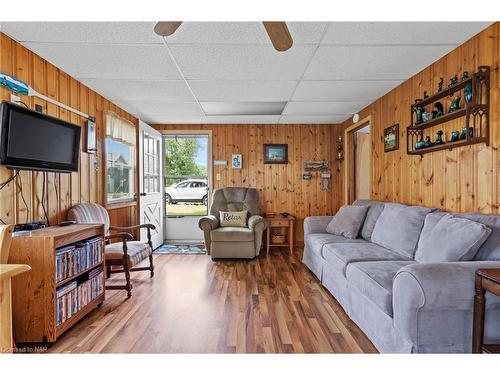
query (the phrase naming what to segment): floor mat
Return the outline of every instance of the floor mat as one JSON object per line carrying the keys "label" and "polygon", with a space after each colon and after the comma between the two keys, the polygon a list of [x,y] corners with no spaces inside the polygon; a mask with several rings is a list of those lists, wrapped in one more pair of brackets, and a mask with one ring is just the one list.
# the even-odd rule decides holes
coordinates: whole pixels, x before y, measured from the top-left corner
{"label": "floor mat", "polygon": [[153,252],[156,254],[206,254],[206,250],[203,245],[183,244],[164,244],[158,248]]}

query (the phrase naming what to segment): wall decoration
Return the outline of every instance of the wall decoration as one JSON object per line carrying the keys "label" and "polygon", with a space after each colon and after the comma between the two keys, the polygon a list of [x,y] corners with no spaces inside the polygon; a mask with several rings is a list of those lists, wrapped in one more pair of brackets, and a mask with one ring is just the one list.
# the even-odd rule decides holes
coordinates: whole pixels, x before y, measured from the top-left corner
{"label": "wall decoration", "polygon": [[339,160],[340,161],[344,159],[344,154],[343,141],[342,136],[339,136],[337,140],[337,156],[336,154],[337,160]]}
{"label": "wall decoration", "polygon": [[397,150],[399,149],[399,124],[395,124],[384,129],[384,151],[387,152]]}
{"label": "wall decoration", "polygon": [[304,164],[304,171],[309,172],[319,171],[323,171],[328,170],[328,162],[323,160],[324,161],[306,161]]}
{"label": "wall decoration", "polygon": [[264,144],[264,164],[288,164],[288,144]]}
{"label": "wall decoration", "polygon": [[89,153],[95,153],[97,150],[97,138],[96,127],[95,118],[90,118],[92,119],[87,120],[86,125],[86,138],[85,136],[86,142],[86,152]]}
{"label": "wall decoration", "polygon": [[242,154],[232,154],[232,159],[231,157],[232,163],[232,168],[237,169],[241,169],[242,167]]}

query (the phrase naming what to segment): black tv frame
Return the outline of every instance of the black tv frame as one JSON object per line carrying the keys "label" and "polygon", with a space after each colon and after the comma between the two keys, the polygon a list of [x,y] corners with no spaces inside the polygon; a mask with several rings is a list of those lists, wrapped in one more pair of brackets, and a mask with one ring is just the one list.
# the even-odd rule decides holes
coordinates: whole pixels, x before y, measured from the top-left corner
{"label": "black tv frame", "polygon": [[[3,101],[0,106],[0,164],[8,168],[13,169],[69,173],[78,171],[80,153],[81,127],[52,116],[37,112],[10,102]],[[30,159],[16,158],[7,156],[7,147],[8,139],[7,135],[10,127],[9,118],[12,110],[24,113],[30,116],[52,122],[62,126],[74,128],[77,132],[75,143],[79,146],[74,149],[73,163],[69,164],[64,163],[46,162]]]}

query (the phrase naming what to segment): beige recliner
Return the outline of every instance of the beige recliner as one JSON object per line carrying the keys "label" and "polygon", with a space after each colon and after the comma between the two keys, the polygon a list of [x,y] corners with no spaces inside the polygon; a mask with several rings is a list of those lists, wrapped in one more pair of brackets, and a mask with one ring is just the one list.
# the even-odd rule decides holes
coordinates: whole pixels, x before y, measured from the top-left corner
{"label": "beige recliner", "polygon": [[[266,222],[260,215],[260,210],[257,190],[252,188],[227,187],[229,188],[218,189],[214,191],[209,216],[202,217],[199,221],[199,227],[204,233],[205,244],[208,252],[213,259],[222,258],[240,258],[251,259],[259,255],[260,249],[262,242],[262,235],[267,226]],[[219,211],[241,211],[248,210],[249,216],[247,227],[220,227],[219,222]]]}

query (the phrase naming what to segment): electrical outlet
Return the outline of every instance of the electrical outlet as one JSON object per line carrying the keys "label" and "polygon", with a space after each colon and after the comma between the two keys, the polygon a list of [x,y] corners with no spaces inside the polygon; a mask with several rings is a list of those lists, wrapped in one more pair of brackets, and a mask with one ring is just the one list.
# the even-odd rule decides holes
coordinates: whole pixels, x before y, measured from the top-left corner
{"label": "electrical outlet", "polygon": [[35,111],[41,113],[43,113],[43,106],[38,104],[35,104]]}
{"label": "electrical outlet", "polygon": [[216,180],[219,181],[221,180],[221,176],[220,173],[217,173],[216,176]]}

